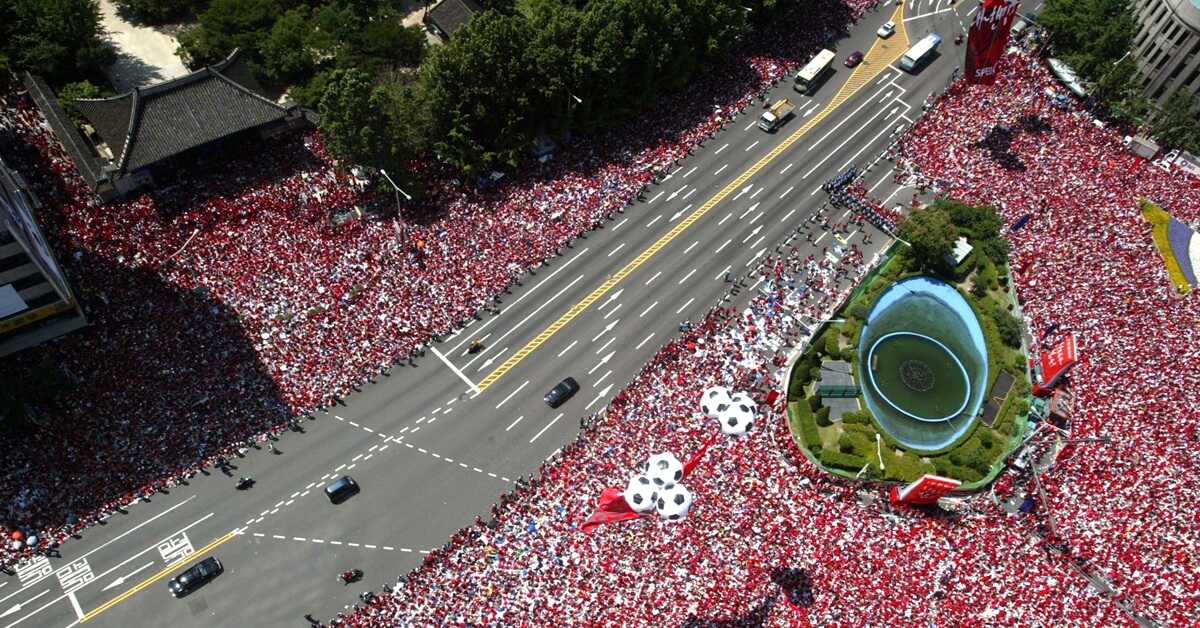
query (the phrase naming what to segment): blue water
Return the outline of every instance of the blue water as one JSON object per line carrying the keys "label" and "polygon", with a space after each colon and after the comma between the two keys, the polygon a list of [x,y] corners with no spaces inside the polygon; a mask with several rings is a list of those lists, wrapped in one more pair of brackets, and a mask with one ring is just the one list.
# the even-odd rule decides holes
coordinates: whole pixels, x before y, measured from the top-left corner
{"label": "blue water", "polygon": [[[896,440],[912,448],[930,450],[948,445],[965,433],[976,418],[984,400],[987,377],[986,345],[979,322],[967,301],[949,284],[927,277],[914,277],[895,283],[881,294],[872,309],[860,337],[859,348],[859,379],[867,406],[882,428]],[[899,332],[908,332],[931,338],[952,354],[966,373],[967,387],[964,404],[954,399],[953,407],[962,409],[952,416],[922,416],[918,418],[896,407],[874,385],[874,374],[863,371],[871,366],[870,356],[876,344],[887,336]]]}

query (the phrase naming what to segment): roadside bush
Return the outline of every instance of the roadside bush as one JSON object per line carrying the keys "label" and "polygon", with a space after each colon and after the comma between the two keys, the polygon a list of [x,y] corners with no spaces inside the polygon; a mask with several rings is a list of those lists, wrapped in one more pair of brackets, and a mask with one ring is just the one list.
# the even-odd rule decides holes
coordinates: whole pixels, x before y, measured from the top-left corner
{"label": "roadside bush", "polygon": [[826,406],[822,406],[815,411],[815,419],[818,426],[825,427],[831,425],[830,412],[830,408]]}
{"label": "roadside bush", "polygon": [[838,451],[833,449],[821,451],[819,459],[823,466],[854,472],[861,470],[866,463],[865,459],[859,456]]}
{"label": "roadside bush", "polygon": [[822,448],[822,442],[811,409],[805,399],[793,405],[793,418],[794,424],[798,425],[803,445],[809,449],[814,455],[818,454]]}
{"label": "roadside bush", "polygon": [[811,411],[815,413],[822,408],[822,398],[819,393],[815,393],[808,397],[807,400]]}
{"label": "roadside bush", "polygon": [[859,410],[843,414],[842,420],[845,424],[870,425],[870,412],[866,410]]}
{"label": "roadside bush", "polygon": [[831,358],[836,360],[841,358],[841,350],[838,333],[825,333],[825,351]]}
{"label": "roadside bush", "polygon": [[1005,345],[1014,348],[1020,348],[1023,332],[1021,322],[1014,316],[1004,309],[998,308],[992,311],[992,318],[995,323],[1000,341]]}

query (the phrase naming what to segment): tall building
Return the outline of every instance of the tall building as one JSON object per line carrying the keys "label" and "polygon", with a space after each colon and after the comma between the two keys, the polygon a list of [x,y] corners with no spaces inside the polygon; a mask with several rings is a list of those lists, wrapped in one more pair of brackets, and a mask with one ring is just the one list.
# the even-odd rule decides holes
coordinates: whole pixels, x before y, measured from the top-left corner
{"label": "tall building", "polygon": [[0,357],[9,355],[83,327],[87,322],[52,252],[45,241],[35,219],[39,203],[20,175],[0,158]]}
{"label": "tall building", "polygon": [[1144,92],[1151,101],[1163,106],[1177,91],[1195,95],[1200,88],[1200,0],[1134,0],[1133,4],[1138,27],[1132,52],[1145,79]]}

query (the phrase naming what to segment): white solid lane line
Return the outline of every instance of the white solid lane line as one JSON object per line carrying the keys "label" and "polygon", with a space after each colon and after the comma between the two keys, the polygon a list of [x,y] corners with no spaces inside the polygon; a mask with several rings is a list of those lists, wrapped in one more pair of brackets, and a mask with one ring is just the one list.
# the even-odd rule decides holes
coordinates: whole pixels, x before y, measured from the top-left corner
{"label": "white solid lane line", "polygon": [[564,416],[564,413],[560,413],[560,414],[548,424],[532,438],[529,442],[532,443],[538,439],[542,434],[552,426],[560,419]]}
{"label": "white solid lane line", "polygon": [[531,381],[527,380],[509,395],[503,399],[500,403],[496,405],[496,409],[498,409],[502,406],[515,395],[527,386]]}

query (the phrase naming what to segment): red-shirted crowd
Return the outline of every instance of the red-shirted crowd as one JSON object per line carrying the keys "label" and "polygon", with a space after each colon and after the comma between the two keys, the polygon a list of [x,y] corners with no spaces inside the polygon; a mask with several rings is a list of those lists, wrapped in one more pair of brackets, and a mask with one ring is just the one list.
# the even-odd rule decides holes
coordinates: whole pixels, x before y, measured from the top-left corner
{"label": "red-shirted crowd", "polygon": [[[990,91],[957,84],[901,139],[897,157],[926,177],[949,181],[953,197],[998,205],[1010,225],[1028,213],[1028,224],[1011,234],[1014,273],[1031,329],[1077,334],[1084,354],[1073,375],[1076,435],[1112,434],[1113,442],[1066,449],[1045,477],[1051,514],[1070,549],[1065,558],[1047,548],[1028,515],[1010,517],[985,498],[976,499],[969,514],[887,513],[816,470],[793,449],[779,408],[764,405],[789,345],[802,342],[797,317],[830,312],[869,265],[851,250],[836,264],[785,253],[759,266],[765,288],[746,311],[718,310],[663,350],[562,455],[499,507],[494,521],[464,528],[397,589],[330,623],[349,626],[615,624],[766,625],[1126,625],[1132,620],[1071,567],[1081,563],[1103,576],[1133,609],[1168,625],[1186,625],[1200,599],[1192,514],[1197,510],[1198,322],[1196,300],[1175,297],[1133,200],[1145,195],[1189,223],[1200,213],[1200,192],[1169,173],[1133,161],[1113,131],[1096,129],[1086,116],[1049,107],[1041,90],[1052,80],[1034,59],[1015,55]],[[577,142],[543,169],[523,168],[485,192],[463,184],[435,163],[413,165],[426,194],[401,223],[371,217],[335,225],[328,216],[372,201],[345,172],[332,167],[316,135],[299,136],[207,165],[204,177],[103,206],[84,192],[43,121],[26,102],[9,96],[0,115],[4,144],[46,205],[41,218],[93,325],[47,347],[46,353],[71,381],[71,392],[29,410],[40,428],[2,446],[0,532],[56,542],[134,500],[184,480],[313,409],[334,400],[483,308],[513,280],[621,207],[655,176],[728,121],[766,84],[797,66],[796,50],[814,49],[838,28],[813,17],[761,32],[753,52],[705,76],[675,99],[702,104],[691,118],[650,117],[605,140]],[[750,437],[719,440],[687,484],[697,498],[688,519],[678,525],[649,519],[606,526],[590,536],[577,530],[604,486],[623,484],[633,467],[658,450],[688,456],[718,428],[696,412],[698,392],[715,383],[753,392],[764,416]],[[0,550],[8,565],[37,549],[12,545]]]}

